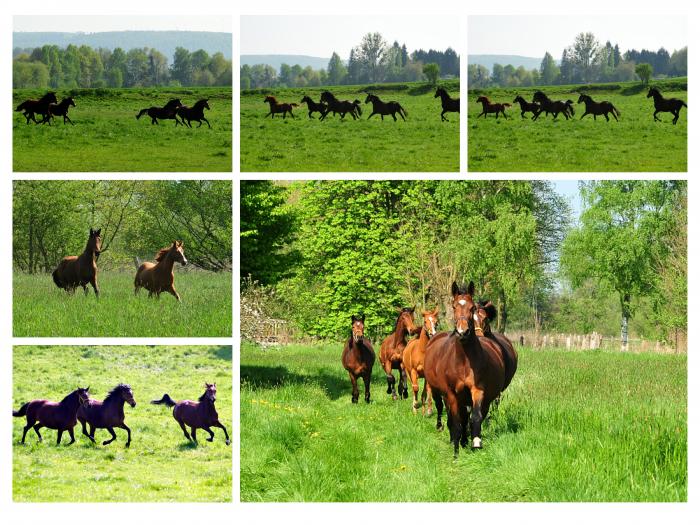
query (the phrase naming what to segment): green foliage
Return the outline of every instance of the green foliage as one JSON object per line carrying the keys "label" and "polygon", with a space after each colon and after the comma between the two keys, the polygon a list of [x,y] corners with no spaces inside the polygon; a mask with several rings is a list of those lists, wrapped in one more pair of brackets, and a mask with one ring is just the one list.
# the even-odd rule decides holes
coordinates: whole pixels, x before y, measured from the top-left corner
{"label": "green foliage", "polygon": [[640,79],[644,85],[648,85],[653,73],[653,70],[651,65],[647,63],[640,63],[635,66],[635,72]]}
{"label": "green foliage", "polygon": [[428,63],[423,66],[423,73],[427,78],[431,85],[435,86],[439,77],[440,73],[440,68],[438,64],[432,63]]}

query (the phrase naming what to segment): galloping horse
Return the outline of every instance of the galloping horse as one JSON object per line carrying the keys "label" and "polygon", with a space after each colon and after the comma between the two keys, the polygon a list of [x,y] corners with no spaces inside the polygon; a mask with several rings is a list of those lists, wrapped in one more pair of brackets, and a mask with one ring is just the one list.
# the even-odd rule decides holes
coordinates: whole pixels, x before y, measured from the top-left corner
{"label": "galloping horse", "polygon": [[477,117],[477,118],[483,115],[485,118],[490,113],[495,113],[497,120],[500,112],[506,119],[507,116],[504,110],[512,105],[508,103],[492,103],[487,96],[481,96],[477,98],[476,102],[482,104],[482,112]]}
{"label": "galloping horse", "polygon": [[26,417],[26,424],[24,428],[21,443],[24,444],[26,435],[29,429],[33,428],[41,443],[42,439],[39,429],[43,427],[58,430],[57,445],[60,445],[63,432],[67,431],[71,439],[68,446],[75,442],[73,429],[77,422],[77,412],[80,406],[88,402],[89,398],[89,387],[76,389],[58,403],[42,399],[31,401],[22,405],[19,410],[13,412],[13,417]]}
{"label": "galloping horse", "polygon": [[70,106],[74,107],[76,106],[73,97],[65,97],[60,103],[56,104],[49,104],[49,111],[47,116],[42,121],[42,123],[46,122],[48,118],[49,125],[51,119],[55,116],[63,116],[64,126],[67,121],[74,125],[72,121],[68,116],[68,111]]}
{"label": "galloping horse", "polygon": [[15,111],[23,111],[26,119],[26,124],[29,124],[30,120],[33,120],[36,124],[38,122],[35,117],[35,114],[39,114],[43,116],[42,122],[46,119],[49,114],[49,105],[52,103],[57,103],[57,100],[55,92],[48,92],[43,97],[38,100],[30,99],[23,102],[17,107]]}
{"label": "galloping horse", "polygon": [[69,293],[73,293],[78,285],[82,287],[86,296],[88,292],[87,283],[91,284],[96,296],[99,296],[99,291],[96,280],[97,272],[97,268],[96,263],[101,252],[101,229],[95,230],[91,228],[85,249],[81,255],[64,257],[52,274],[54,283],[60,288],[64,289]]}
{"label": "galloping horse", "polygon": [[421,396],[422,414],[425,414],[426,408],[426,396],[428,403],[428,415],[432,415],[432,394],[429,383],[425,380],[424,371],[424,364],[426,348],[430,340],[437,332],[439,306],[432,311],[422,311],[423,323],[419,337],[409,341],[403,353],[403,364],[412,385],[413,395],[413,412],[417,413],[418,402],[419,378],[424,378],[424,388]]}
{"label": "galloping horse", "polygon": [[359,398],[359,392],[357,384],[357,378],[363,377],[365,392],[365,402],[370,403],[370,385],[372,370],[375,359],[375,354],[370,341],[364,337],[364,327],[365,315],[359,316],[352,315],[351,319],[352,325],[351,334],[344,347],[341,359],[343,367],[348,371],[352,385],[352,403],[357,403]]}
{"label": "galloping horse", "polygon": [[526,113],[531,112],[533,113],[533,118],[540,113],[541,109],[539,104],[535,102],[527,102],[522,96],[518,95],[514,99],[513,103],[519,103],[521,110],[521,117],[524,118]]}
{"label": "galloping horse", "polygon": [[[450,432],[450,439],[454,446],[454,456],[457,457],[460,445],[464,447],[468,444],[467,423],[470,423],[472,448],[481,448],[481,427],[483,419],[487,416],[490,405],[499,395],[505,382],[505,368],[501,350],[495,342],[488,337],[478,338],[475,328],[475,314],[477,309],[473,299],[474,284],[470,282],[469,287],[459,286],[454,282],[452,288],[455,329],[452,333],[442,332],[433,337],[427,347],[424,368],[425,377],[432,389],[437,410],[437,429],[442,430],[443,395],[448,406],[448,425]],[[472,408],[469,422],[469,406]]]}
{"label": "galloping horse", "polygon": [[152,107],[141,110],[136,116],[137,121],[143,114],[147,114],[152,120],[152,124],[158,124],[158,119],[174,119],[176,126],[180,123],[177,117],[177,110],[183,105],[179,99],[172,99],[163,107]]}
{"label": "galloping horse", "polygon": [[655,109],[654,114],[654,121],[662,121],[656,116],[660,112],[670,112],[674,115],[673,124],[675,125],[679,118],[681,110],[683,106],[687,107],[687,105],[684,101],[675,98],[665,99],[657,88],[650,88],[646,98],[653,97]]}
{"label": "galloping horse", "polygon": [[175,262],[179,262],[182,266],[187,266],[187,260],[184,254],[184,247],[182,241],[174,241],[171,246],[162,249],[155,255],[156,263],[149,262],[145,262],[140,265],[137,271],[134,283],[135,289],[134,293],[137,295],[141,287],[146,288],[149,292],[148,296],[152,297],[154,293],[158,298],[161,292],[167,292],[173,295],[179,303],[181,299],[174,287],[174,274],[173,270]]}
{"label": "galloping horse", "polygon": [[[104,428],[110,433],[111,439],[103,441],[102,445],[108,445],[116,439],[114,428],[123,428],[127,433],[127,440],[124,447],[129,447],[131,442],[131,430],[125,423],[124,404],[128,403],[132,408],[136,406],[131,386],[126,384],[119,384],[111,390],[103,401],[90,399],[79,407],[77,414],[77,418],[82,427],[82,433],[95,443],[94,435],[97,428]],[[86,430],[89,425],[89,432]]]}
{"label": "galloping horse", "polygon": [[551,112],[556,120],[559,113],[563,114],[567,120],[574,115],[573,102],[572,100],[562,101],[552,101],[543,91],[537,90],[533,97],[533,102],[538,102],[541,108],[540,112],[533,117],[535,121],[543,111],[548,116]]}
{"label": "galloping horse", "polygon": [[450,97],[446,90],[443,87],[437,88],[434,98],[441,98],[442,111],[441,116],[441,121],[448,121],[448,119],[444,116],[446,112],[460,112],[460,99],[458,98],[454,99]]}
{"label": "galloping horse", "polygon": [[264,102],[269,104],[270,108],[270,112],[264,117],[270,116],[274,119],[274,115],[278,113],[282,113],[284,119],[286,119],[286,115],[288,112],[293,119],[294,117],[292,112],[292,108],[299,105],[295,103],[282,103],[278,102],[274,96],[267,96],[264,100]]}
{"label": "galloping horse", "polygon": [[199,128],[202,125],[202,121],[206,122],[209,128],[211,129],[210,123],[204,116],[204,109],[210,110],[208,103],[208,99],[201,99],[196,102],[193,107],[184,106],[180,106],[177,111],[177,114],[182,121],[183,125],[185,124],[191,128],[191,121],[195,121],[199,122]]}
{"label": "galloping horse", "polygon": [[327,110],[320,120],[325,120],[325,119],[331,111],[335,117],[336,113],[340,114],[342,120],[348,112],[354,120],[360,117],[362,113],[361,106],[361,102],[357,99],[352,102],[347,100],[341,101],[336,98],[330,91],[324,91],[321,95],[321,101],[327,104]]}
{"label": "galloping horse", "polygon": [[[230,445],[230,439],[226,427],[219,421],[217,412],[214,405],[216,400],[216,384],[211,384],[205,383],[205,392],[199,397],[198,402],[187,400],[176,402],[166,393],[160,400],[153,400],[150,404],[159,405],[163,404],[169,407],[173,407],[173,416],[180,426],[186,438],[190,441],[197,443],[196,434],[196,429],[201,428],[207,432],[210,437],[206,440],[212,442],[214,438],[214,434],[210,427],[221,428],[225,435],[226,441],[226,445]],[[191,437],[186,428],[186,425],[190,427]]]}
{"label": "galloping horse", "polygon": [[399,396],[403,396],[404,399],[408,397],[408,393],[406,385],[406,373],[403,364],[403,353],[407,344],[406,337],[410,334],[416,334],[420,329],[414,325],[413,314],[416,307],[410,308],[406,307],[401,309],[396,321],[394,331],[387,337],[383,341],[380,348],[380,360],[382,367],[386,374],[387,378],[387,394],[391,394],[394,400],[398,399],[395,387],[396,380],[393,375],[393,369],[399,370]]}
{"label": "galloping horse", "polygon": [[313,118],[312,115],[315,112],[319,112],[323,118],[328,109],[326,104],[322,102],[318,102],[313,101],[310,97],[305,95],[301,100],[301,104],[306,103],[307,105],[309,118]]}
{"label": "galloping horse", "polygon": [[586,108],[581,118],[582,119],[588,114],[592,114],[595,121],[597,115],[604,115],[607,121],[609,121],[608,113],[611,113],[617,122],[620,113],[611,102],[607,101],[596,102],[588,95],[581,93],[577,103],[584,103]]}
{"label": "galloping horse", "polygon": [[368,93],[364,104],[372,103],[373,109],[371,114],[369,115],[368,120],[375,114],[380,114],[382,121],[384,115],[391,115],[395,121],[397,121],[396,114],[397,112],[405,122],[405,117],[407,113],[403,107],[396,101],[382,102],[377,95]]}

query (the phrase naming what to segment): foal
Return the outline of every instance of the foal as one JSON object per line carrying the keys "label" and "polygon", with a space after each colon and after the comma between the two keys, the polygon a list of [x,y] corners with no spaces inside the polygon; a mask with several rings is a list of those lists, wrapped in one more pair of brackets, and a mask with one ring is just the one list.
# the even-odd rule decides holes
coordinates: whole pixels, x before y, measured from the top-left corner
{"label": "foal", "polygon": [[370,341],[364,337],[364,326],[365,316],[357,317],[353,314],[351,318],[352,326],[351,335],[345,345],[342,354],[341,361],[344,368],[348,371],[352,385],[352,403],[357,403],[359,398],[359,392],[357,384],[357,379],[362,376],[363,379],[365,392],[365,402],[370,403],[370,385],[372,370],[375,359],[375,354]]}
{"label": "foal", "polygon": [[490,113],[495,113],[497,120],[500,112],[506,119],[507,117],[505,110],[506,108],[511,107],[511,104],[505,103],[492,103],[487,96],[481,96],[477,98],[476,102],[482,104],[482,112],[477,117],[477,118],[483,115],[485,118]]}
{"label": "foal", "polygon": [[62,100],[59,104],[49,104],[49,114],[42,121],[42,123],[46,122],[48,118],[49,125],[51,119],[55,116],[63,116],[64,126],[67,121],[74,125],[72,121],[68,116],[68,111],[70,106],[75,107],[75,103],[72,97],[67,97]]}
{"label": "foal", "polygon": [[422,414],[425,415],[426,407],[426,396],[428,401],[428,415],[432,415],[432,393],[429,385],[424,375],[424,364],[426,348],[430,339],[437,333],[439,306],[432,311],[422,311],[423,323],[419,337],[409,341],[403,353],[403,364],[412,385],[413,395],[413,414],[417,413],[418,402],[419,378],[424,378],[424,388],[421,396]]}
{"label": "foal", "polygon": [[327,105],[321,101],[317,103],[318,102],[313,101],[310,97],[305,95],[301,100],[301,104],[306,103],[307,105],[309,118],[313,118],[312,116],[314,112],[319,112],[322,118],[328,110]]}
{"label": "foal", "polygon": [[134,283],[135,287],[134,293],[137,295],[141,287],[146,288],[149,292],[149,297],[155,295],[159,298],[161,292],[167,292],[173,295],[179,303],[181,299],[174,287],[174,263],[179,262],[182,266],[187,266],[187,260],[184,254],[184,247],[182,241],[173,241],[172,246],[161,249],[156,255],[156,263],[148,262],[144,262],[138,268]]}
{"label": "foal", "polygon": [[270,116],[274,119],[274,115],[281,112],[285,120],[287,112],[293,118],[292,108],[299,105],[295,103],[282,103],[278,102],[274,96],[267,96],[264,100],[264,102],[269,104],[270,108],[270,112],[264,117]]}
{"label": "foal", "polygon": [[521,110],[521,117],[524,118],[526,113],[530,112],[533,113],[533,118],[538,115],[541,111],[540,105],[536,102],[529,102],[525,100],[522,96],[518,95],[514,99],[513,103],[519,103]]}

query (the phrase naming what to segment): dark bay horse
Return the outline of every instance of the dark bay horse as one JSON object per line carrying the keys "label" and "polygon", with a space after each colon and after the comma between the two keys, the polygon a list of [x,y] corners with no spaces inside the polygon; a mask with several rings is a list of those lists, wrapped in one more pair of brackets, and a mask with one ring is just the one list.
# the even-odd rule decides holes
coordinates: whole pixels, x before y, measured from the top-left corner
{"label": "dark bay horse", "polygon": [[172,99],[163,107],[153,107],[142,109],[136,116],[137,121],[142,115],[146,114],[152,119],[152,124],[158,124],[158,119],[165,120],[174,118],[176,126],[180,123],[177,117],[177,110],[183,105],[179,99]]}
{"label": "dark bay horse", "polygon": [[298,104],[294,103],[284,103],[278,102],[274,96],[267,96],[264,100],[264,102],[269,104],[270,108],[270,112],[264,117],[270,116],[274,119],[275,114],[282,113],[283,119],[286,119],[287,112],[293,119],[294,117],[292,111],[293,107],[298,107]]}
{"label": "dark bay horse", "polygon": [[35,114],[40,114],[43,118],[42,122],[46,119],[49,114],[49,105],[52,103],[57,103],[57,100],[55,92],[47,92],[44,96],[37,100],[32,99],[26,100],[17,107],[15,111],[23,111],[24,116],[28,125],[31,119],[36,123],[38,123],[35,117]]}
{"label": "dark bay horse", "polygon": [[452,99],[444,88],[440,87],[441,88],[437,88],[434,98],[441,98],[442,111],[441,116],[441,121],[449,121],[444,115],[448,112],[460,112],[460,98]]}
{"label": "dark bay horse", "polygon": [[612,114],[616,121],[618,121],[618,117],[620,113],[611,102],[607,101],[596,102],[588,95],[581,93],[577,103],[585,103],[585,111],[581,117],[582,120],[587,114],[592,114],[595,121],[597,115],[604,115],[607,121],[609,121],[608,113]]}
{"label": "dark bay horse", "polygon": [[64,126],[67,121],[74,125],[72,121],[68,116],[69,107],[76,107],[73,97],[65,97],[60,103],[56,104],[49,104],[49,113],[42,123],[48,120],[50,125],[50,120],[55,116],[62,116],[63,118]]}
{"label": "dark bay horse", "polygon": [[89,387],[76,389],[58,403],[42,399],[31,401],[22,405],[19,410],[13,412],[13,417],[26,417],[26,424],[24,428],[21,443],[24,444],[26,435],[29,429],[33,428],[41,443],[42,439],[39,429],[43,427],[58,430],[57,445],[60,445],[63,432],[67,431],[71,439],[68,446],[75,442],[73,429],[77,422],[77,413],[80,406],[88,402],[89,398]]}
{"label": "dark bay horse", "polygon": [[99,289],[96,281],[97,273],[97,268],[96,263],[101,252],[101,229],[95,230],[91,228],[85,249],[81,255],[64,257],[52,274],[53,279],[57,287],[64,289],[69,293],[73,293],[78,286],[82,286],[86,296],[88,292],[87,283],[91,284],[96,296],[99,296]]}
{"label": "dark bay horse", "polygon": [[362,377],[364,383],[365,395],[365,402],[370,403],[370,386],[372,370],[375,360],[375,353],[369,339],[364,337],[364,327],[365,315],[359,316],[352,315],[351,320],[352,323],[351,334],[344,347],[341,359],[343,367],[348,371],[352,385],[352,403],[357,403],[359,398],[359,392],[357,382],[358,378]]}
{"label": "dark bay horse", "polygon": [[[475,329],[475,315],[477,308],[472,298],[474,289],[473,282],[467,286],[458,286],[456,282],[452,284],[453,308],[455,330],[450,333],[442,332],[433,337],[427,347],[424,368],[425,377],[432,389],[437,411],[437,429],[442,430],[443,397],[448,409],[448,425],[450,432],[450,439],[454,446],[454,456],[457,457],[460,445],[464,447],[468,445],[467,424],[469,424],[472,441],[472,448],[482,448],[481,429],[483,419],[488,415],[489,407],[502,391],[505,380],[505,368],[501,350],[496,342],[487,337],[479,338]],[[471,406],[471,418],[468,414]]]}
{"label": "dark bay horse", "polygon": [[526,113],[530,112],[533,113],[533,118],[539,114],[541,110],[540,105],[536,102],[529,102],[525,100],[522,96],[518,95],[514,99],[513,103],[519,103],[521,110],[521,117],[524,118]]}
{"label": "dark bay horse", "polygon": [[673,124],[675,125],[679,119],[681,108],[688,105],[683,100],[674,98],[667,99],[663,97],[657,88],[650,88],[646,98],[653,97],[655,110],[653,115],[654,117],[654,121],[662,121],[656,116],[660,112],[670,112],[674,115]]}
{"label": "dark bay horse", "polygon": [[[230,445],[230,439],[226,428],[219,420],[217,412],[214,405],[216,400],[216,384],[211,384],[205,383],[205,392],[199,397],[198,402],[187,400],[176,402],[166,393],[160,400],[153,400],[150,404],[159,405],[165,405],[169,407],[173,407],[173,416],[180,426],[186,438],[196,444],[197,443],[196,430],[200,428],[206,431],[210,436],[207,441],[212,442],[214,438],[214,434],[210,427],[214,427],[221,428],[225,435],[226,441],[226,445]],[[191,437],[188,432],[186,426],[190,427]]]}
{"label": "dark bay horse", "polygon": [[[387,378],[387,394],[391,394],[395,401],[399,396],[403,396],[404,399],[408,397],[408,391],[406,385],[406,374],[403,364],[403,353],[407,343],[407,336],[418,333],[420,328],[415,326],[413,316],[415,307],[410,308],[406,307],[401,309],[398,315],[393,332],[382,341],[380,349],[380,361]],[[399,370],[399,391],[397,396],[395,385],[396,381],[393,375],[393,370]]]}
{"label": "dark bay horse", "polygon": [[478,337],[488,337],[493,339],[497,342],[501,349],[505,368],[505,376],[503,390],[508,387],[517,369],[518,355],[511,341],[503,334],[497,332],[493,332],[491,328],[491,322],[497,317],[497,310],[490,300],[480,300],[476,305],[476,309],[475,330]]}
{"label": "dark bay horse", "polygon": [[491,102],[489,98],[485,96],[481,96],[477,98],[476,102],[482,104],[482,112],[477,117],[483,116],[486,118],[489,113],[495,113],[497,119],[500,112],[506,119],[507,117],[504,109],[511,107],[511,104],[507,103],[497,103]]}
{"label": "dark bay horse", "polygon": [[567,120],[574,115],[573,102],[572,100],[562,101],[553,101],[543,92],[539,90],[533,94],[533,102],[539,102],[541,109],[539,113],[532,118],[536,120],[543,111],[546,115],[553,114],[555,120],[560,112],[563,114]]}
{"label": "dark bay horse", "polygon": [[180,106],[177,111],[177,114],[182,121],[183,125],[185,124],[191,128],[191,121],[195,121],[199,122],[199,128],[202,124],[202,121],[206,122],[209,128],[211,129],[210,123],[204,116],[204,109],[210,110],[210,106],[208,104],[208,99],[200,99],[191,108],[187,106]]}
{"label": "dark bay horse", "polygon": [[187,266],[187,260],[184,254],[184,247],[182,241],[173,241],[173,244],[168,247],[162,249],[155,255],[156,263],[149,262],[145,262],[140,265],[137,271],[134,283],[135,287],[135,294],[138,294],[141,287],[146,288],[149,292],[149,298],[155,294],[158,298],[162,292],[167,292],[174,296],[179,303],[181,299],[174,287],[174,263],[177,262],[184,266]]}
{"label": "dark bay horse", "polygon": [[396,114],[397,112],[404,121],[407,114],[406,110],[401,106],[399,102],[395,101],[384,102],[376,95],[368,93],[364,104],[372,103],[373,110],[371,114],[369,115],[368,120],[375,114],[380,114],[382,121],[384,115],[391,115],[395,121],[397,121]]}
{"label": "dark bay horse", "polygon": [[324,91],[321,95],[321,102],[327,104],[327,108],[326,113],[322,116],[320,120],[325,120],[329,113],[333,112],[333,115],[340,114],[342,120],[348,112],[353,118],[354,121],[362,115],[361,102],[357,99],[352,102],[347,100],[341,101],[334,96],[330,91]]}
{"label": "dark bay horse", "polygon": [[418,402],[419,378],[424,378],[424,386],[421,398],[422,414],[425,415],[426,411],[426,397],[428,402],[428,407],[427,414],[432,415],[432,394],[429,383],[425,380],[424,369],[425,352],[429,341],[437,332],[439,307],[431,311],[422,311],[423,321],[419,337],[409,341],[403,353],[403,365],[411,382],[413,393],[413,412],[417,414]]}
{"label": "dark bay horse", "polygon": [[[119,384],[111,390],[103,401],[91,399],[80,406],[77,413],[77,418],[82,427],[82,433],[95,443],[94,435],[95,429],[104,428],[110,433],[111,439],[103,441],[102,445],[108,445],[116,439],[114,427],[124,429],[127,433],[127,440],[124,446],[129,447],[131,442],[131,430],[125,423],[124,404],[128,403],[132,408],[136,406],[131,386],[126,384]],[[89,425],[89,433],[87,428]]]}
{"label": "dark bay horse", "polygon": [[328,109],[327,105],[322,101],[318,103],[312,100],[309,96],[305,95],[301,100],[302,104],[306,103],[307,105],[309,118],[313,118],[313,112],[319,112],[322,118]]}

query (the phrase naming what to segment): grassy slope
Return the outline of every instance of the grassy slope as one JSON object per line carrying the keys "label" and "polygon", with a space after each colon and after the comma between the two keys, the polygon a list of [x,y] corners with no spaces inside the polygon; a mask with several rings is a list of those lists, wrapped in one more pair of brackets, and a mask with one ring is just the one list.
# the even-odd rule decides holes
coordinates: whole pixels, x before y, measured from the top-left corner
{"label": "grassy slope", "polygon": [[521,351],[519,369],[500,406],[484,429],[484,450],[474,453],[464,450],[454,462],[447,432],[435,432],[435,416],[425,418],[411,414],[410,400],[394,402],[386,394],[386,382],[378,366],[374,367],[371,405],[350,403],[350,382],[340,363],[342,344],[262,350],[245,344],[241,353],[241,493],[242,501],[378,501],[685,501],[687,496],[686,356],[612,354],[603,352]]}
{"label": "grassy slope", "polygon": [[[658,114],[664,122],[654,122],[652,117],[654,109],[653,99],[646,99],[647,90],[640,91],[632,85],[616,85],[620,88],[606,91],[603,85],[589,91],[595,101],[610,100],[621,113],[620,122],[606,122],[602,116],[595,121],[590,114],[580,121],[585,108],[584,104],[575,104],[575,114],[573,121],[566,121],[561,115],[556,121],[543,115],[536,121],[531,120],[532,113],[522,120],[517,102],[507,112],[509,119],[495,119],[494,115],[477,118],[483,107],[475,102],[478,96],[484,94],[494,101],[511,103],[518,93],[530,101],[536,88],[475,90],[469,94],[469,171],[584,171],[678,172],[687,171],[687,108],[683,108],[677,125],[671,125],[671,113]],[[542,88],[552,98],[578,101],[578,93],[572,92],[582,86],[555,86]],[[680,89],[678,84],[669,84],[667,89],[661,86],[664,97],[687,99],[687,92]]]}
{"label": "grassy slope", "polygon": [[164,337],[231,336],[232,317],[232,273],[179,272],[175,269],[175,287],[183,300],[180,305],[170,294],[162,294],[160,300],[149,299],[145,290],[134,296],[133,277],[132,273],[106,272],[98,274],[98,284],[102,293],[97,301],[90,287],[87,298],[80,289],[73,297],[56,287],[50,275],[30,275],[15,273],[13,279],[13,331],[15,336],[110,337],[128,336],[133,337],[158,336]]}
{"label": "grassy slope", "polygon": [[[13,171],[153,171],[160,172],[176,171],[232,171],[232,93],[231,88],[144,88],[139,89],[75,90],[76,107],[70,108],[69,115],[76,126],[64,125],[60,116],[52,126],[27,124],[19,112],[13,114]],[[137,121],[135,116],[141,109],[157,105],[163,106],[171,98],[180,98],[183,104],[190,106],[200,98],[209,98],[210,111],[205,109],[205,115],[214,129],[203,128],[195,129],[176,127],[174,121],[163,121],[157,126],[152,125],[146,116]],[[40,96],[44,93],[36,90],[13,90],[13,109],[23,100]],[[58,90],[57,96],[59,100],[69,95],[70,90]]]}
{"label": "grassy slope", "polygon": [[[280,101],[299,103],[303,95],[307,94],[315,101],[319,101],[321,91],[331,89],[338,98],[352,100],[361,99],[363,115],[355,122],[348,114],[344,120],[331,115],[323,122],[319,122],[319,114],[315,112],[313,120],[309,119],[306,104],[294,109],[296,119],[264,118],[270,107],[262,101],[266,98],[263,93],[241,95],[241,172],[270,171],[294,172],[345,171],[410,172],[459,171],[459,116],[454,113],[446,115],[450,122],[440,122],[441,101],[434,98],[434,89],[420,95],[408,94],[418,88],[396,91],[384,90],[376,92],[383,101],[396,100],[406,109],[408,115],[405,123],[400,119],[396,122],[388,115],[383,122],[377,114],[367,121],[372,105],[364,104],[365,96],[362,86],[344,86],[336,88],[321,88],[275,90],[273,94]],[[458,96],[458,89],[451,90],[452,96]]]}
{"label": "grassy slope", "polygon": [[[56,431],[42,429],[44,442],[39,444],[33,431],[28,432],[26,445],[19,444],[25,418],[13,418],[13,500],[21,501],[231,501],[232,448],[224,444],[223,432],[215,428],[215,442],[202,441],[199,446],[188,445],[169,408],[149,405],[148,400],[159,398],[166,392],[176,399],[195,399],[202,394],[204,381],[217,383],[217,410],[224,425],[233,434],[231,404],[231,347],[154,347],[140,346],[104,347],[43,347],[15,347],[13,363],[13,408],[18,409],[21,403],[37,398],[61,399],[77,386],[89,386],[94,398],[104,399],[107,391],[121,381],[129,383],[133,389],[137,407],[125,406],[126,423],[132,430],[132,448],[125,449],[126,432],[116,428],[117,440],[108,446],[93,445],[80,432],[80,424],[75,427],[77,442],[69,447],[55,445]],[[98,444],[110,435],[105,430],[96,430]]]}

